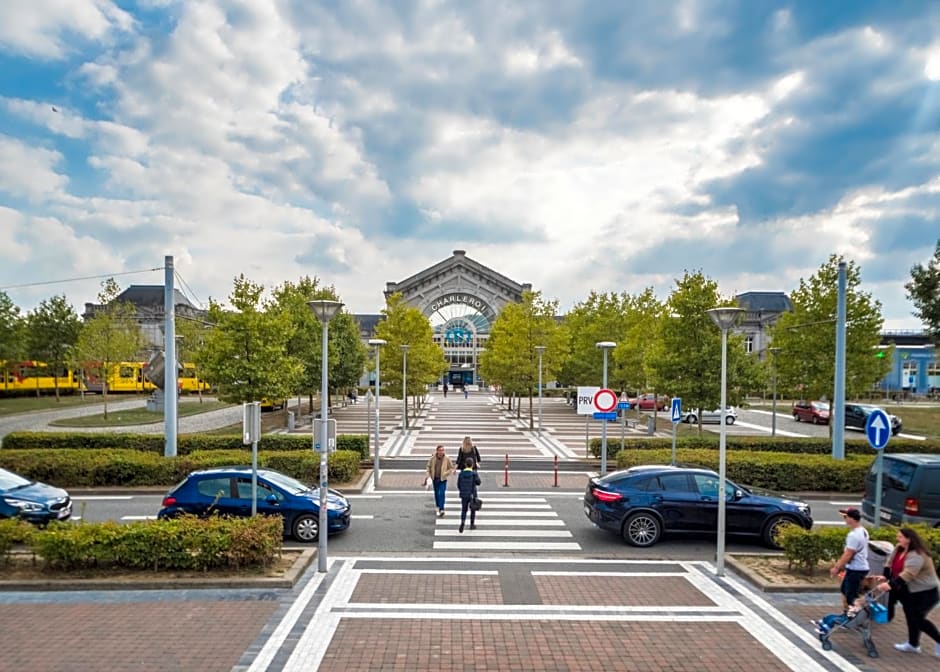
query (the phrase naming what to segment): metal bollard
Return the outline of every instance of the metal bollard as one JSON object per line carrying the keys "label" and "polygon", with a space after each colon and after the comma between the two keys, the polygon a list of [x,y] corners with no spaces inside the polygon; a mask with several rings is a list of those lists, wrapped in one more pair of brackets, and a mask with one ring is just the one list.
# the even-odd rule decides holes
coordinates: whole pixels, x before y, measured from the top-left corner
{"label": "metal bollard", "polygon": [[554,457],[554,482],[553,487],[558,487],[558,457],[556,454]]}
{"label": "metal bollard", "polygon": [[288,432],[293,432],[295,429],[295,415],[293,411],[287,411],[287,424]]}
{"label": "metal bollard", "polygon": [[655,423],[654,419],[651,415],[648,419],[648,432],[647,430],[648,435],[653,436],[655,433]]}
{"label": "metal bollard", "polygon": [[503,487],[509,487],[509,457],[508,453],[505,454],[504,473],[504,482]]}

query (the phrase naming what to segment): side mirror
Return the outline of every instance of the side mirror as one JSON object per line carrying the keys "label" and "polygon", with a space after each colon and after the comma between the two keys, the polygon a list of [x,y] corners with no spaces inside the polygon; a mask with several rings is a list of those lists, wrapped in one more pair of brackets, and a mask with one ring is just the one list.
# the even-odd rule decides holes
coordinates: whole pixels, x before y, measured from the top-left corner
{"label": "side mirror", "polygon": [[737,501],[743,498],[744,497],[744,493],[741,489],[736,489],[733,496],[733,501]]}
{"label": "side mirror", "polygon": [[279,501],[276,495],[272,493],[273,494],[269,494],[265,499],[265,502],[272,505],[278,505]]}

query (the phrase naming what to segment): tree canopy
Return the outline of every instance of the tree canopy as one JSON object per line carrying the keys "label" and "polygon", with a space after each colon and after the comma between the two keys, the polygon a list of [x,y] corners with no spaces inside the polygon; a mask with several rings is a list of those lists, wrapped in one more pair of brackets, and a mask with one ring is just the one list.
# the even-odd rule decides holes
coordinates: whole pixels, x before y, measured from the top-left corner
{"label": "tree canopy", "polygon": [[907,298],[912,301],[916,309],[913,314],[919,318],[924,324],[935,345],[940,347],[940,239],[938,239],[935,252],[933,256],[926,265],[917,264],[911,268],[911,279],[905,286],[907,293]]}

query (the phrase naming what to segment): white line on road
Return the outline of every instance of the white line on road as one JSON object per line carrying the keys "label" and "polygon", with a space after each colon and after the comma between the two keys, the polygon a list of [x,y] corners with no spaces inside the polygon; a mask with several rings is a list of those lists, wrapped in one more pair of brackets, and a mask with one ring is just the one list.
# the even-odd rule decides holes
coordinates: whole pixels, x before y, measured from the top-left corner
{"label": "white line on road", "polygon": [[[487,526],[507,526],[540,527],[564,526],[564,521],[558,518],[554,519],[537,520],[523,519],[492,519],[488,516],[485,518]],[[459,525],[459,518],[440,518],[436,521],[438,525]]]}
{"label": "white line on road", "polygon": [[120,520],[125,521],[133,521],[152,520],[156,520],[158,517],[151,515],[139,516],[131,515],[129,516],[122,516]]}
{"label": "white line on road", "polygon": [[369,514],[365,514],[357,515],[353,514],[355,515],[351,515],[351,518],[354,519],[366,520],[370,520],[374,519],[374,515]]}
{"label": "white line on road", "polygon": [[[112,496],[90,496],[74,495],[71,500],[75,501],[79,500],[86,501],[107,501],[130,500],[134,497],[129,495],[125,496],[120,496],[116,495]],[[154,495],[163,497],[162,493],[154,493]]]}
{"label": "white line on road", "polygon": [[[763,431],[769,434],[772,430],[772,428],[745,422],[739,420],[734,423],[734,426]],[[775,433],[782,436],[806,438],[809,435],[792,432],[788,432],[777,428]]]}
{"label": "white line on road", "polygon": [[557,538],[561,537],[568,538],[573,537],[572,533],[566,530],[495,530],[491,529],[479,530],[471,530],[467,529],[465,533],[461,533],[457,530],[453,529],[437,529],[433,535],[437,537],[505,537],[528,538]]}
{"label": "white line on road", "polygon": [[572,551],[581,550],[581,546],[575,542],[488,542],[458,541],[452,542],[442,541],[433,543],[433,548],[439,550],[489,550],[512,551]]}

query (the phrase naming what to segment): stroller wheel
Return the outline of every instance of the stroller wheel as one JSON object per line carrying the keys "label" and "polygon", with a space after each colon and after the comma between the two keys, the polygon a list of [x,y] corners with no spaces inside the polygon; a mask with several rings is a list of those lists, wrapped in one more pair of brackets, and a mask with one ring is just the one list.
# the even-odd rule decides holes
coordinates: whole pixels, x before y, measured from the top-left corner
{"label": "stroller wheel", "polygon": [[832,643],[827,639],[822,641],[822,649],[825,651],[830,651],[832,648]]}

